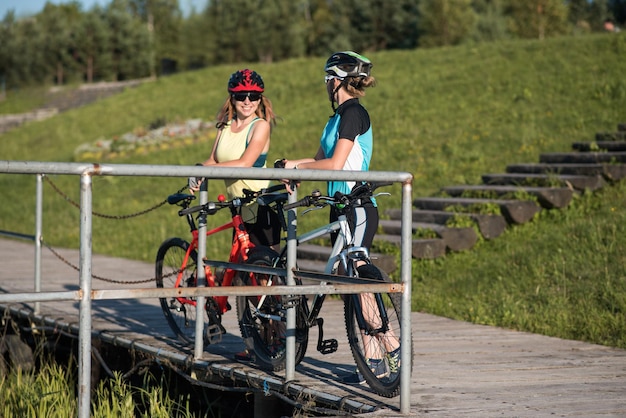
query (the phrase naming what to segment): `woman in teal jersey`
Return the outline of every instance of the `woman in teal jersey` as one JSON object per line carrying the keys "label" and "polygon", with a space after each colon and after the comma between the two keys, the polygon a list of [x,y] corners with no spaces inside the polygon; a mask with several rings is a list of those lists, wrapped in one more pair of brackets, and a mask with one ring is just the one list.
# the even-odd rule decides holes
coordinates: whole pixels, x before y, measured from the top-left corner
{"label": "woman in teal jersey", "polygon": [[[329,99],[334,112],[323,130],[318,151],[315,158],[292,160],[283,159],[281,165],[288,169],[317,169],[363,171],[368,171],[373,151],[373,139],[371,122],[368,112],[359,102],[359,98],[364,96],[366,88],[374,86],[376,81],[371,74],[372,63],[368,58],[351,51],[333,53],[328,59],[325,66],[325,81]],[[363,246],[370,249],[379,223],[379,215],[375,200],[372,198],[352,210],[349,218],[356,246]],[[378,335],[387,348],[388,363],[394,362],[394,370],[399,366],[399,343],[392,329],[383,335]],[[379,377],[394,371],[388,370],[378,353],[366,353],[370,366]],[[357,183],[349,181],[328,181],[328,195],[332,196],[337,192],[348,194]],[[372,323],[379,321],[377,313],[364,311],[365,318]],[[337,220],[338,212],[331,206],[330,222]],[[355,382],[363,383],[364,379],[358,373]],[[372,294],[361,294],[362,298],[371,298]],[[330,236],[334,245],[337,234]],[[362,306],[373,306],[364,302]]]}
{"label": "woman in teal jersey", "polygon": [[[376,81],[370,74],[372,63],[363,56],[351,51],[334,53],[327,61],[325,67],[325,81],[329,99],[334,112],[323,130],[318,151],[315,158],[292,160],[283,160],[284,168],[368,171],[371,160],[373,147],[372,128],[368,112],[359,102],[359,97],[365,96],[365,89],[375,85]],[[379,216],[374,199],[355,209],[352,219],[355,229],[356,245],[370,248],[378,226]],[[350,181],[328,181],[328,195],[332,196],[337,192],[348,194],[357,183]],[[337,212],[331,209],[331,221],[337,220]]]}

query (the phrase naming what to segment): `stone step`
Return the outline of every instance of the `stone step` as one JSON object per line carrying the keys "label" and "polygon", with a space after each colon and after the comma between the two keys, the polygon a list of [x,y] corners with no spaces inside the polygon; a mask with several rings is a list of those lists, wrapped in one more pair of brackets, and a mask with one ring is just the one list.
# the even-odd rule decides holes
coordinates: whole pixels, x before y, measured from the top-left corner
{"label": "stone step", "polygon": [[[313,244],[298,244],[297,258],[299,267],[303,260],[317,261],[323,263],[321,271],[323,271],[326,263],[331,252],[330,246],[317,245]],[[391,273],[397,269],[396,259],[394,255],[374,253],[370,253],[373,264],[377,266],[384,271],[388,273]]]}
{"label": "stone step", "polygon": [[613,163],[626,163],[626,152],[613,152],[609,153],[605,152],[588,152],[584,153],[574,152],[563,152],[561,153],[546,153],[540,154],[539,161],[541,163],[575,164]]}
{"label": "stone step", "polygon": [[568,175],[583,175],[590,176],[601,175],[606,179],[612,181],[620,180],[626,177],[626,164],[594,163],[581,164],[571,163],[559,164],[561,163],[526,163],[524,164],[514,164],[506,166],[506,172],[511,173],[532,173],[536,174],[545,173],[552,173]]}
{"label": "stone step", "polygon": [[491,185],[537,185],[554,186],[555,183],[566,186],[570,186],[577,190],[582,191],[588,190],[593,191],[600,189],[606,185],[604,178],[600,175],[592,176],[554,174],[536,174],[514,173],[497,173],[493,174],[486,174],[482,176],[483,183]]}
{"label": "stone step", "polygon": [[487,199],[459,198],[448,198],[426,197],[413,200],[413,206],[420,209],[431,210],[444,210],[454,206],[471,207],[483,205],[497,205],[500,209],[501,213],[509,224],[522,224],[532,220],[535,214],[542,210],[536,202],[527,200],[509,200]]}
{"label": "stone step", "polygon": [[[444,241],[446,247],[452,251],[462,251],[472,248],[476,243],[478,239],[476,232],[473,228],[469,227],[459,228],[450,228],[440,224],[433,223],[413,222],[412,227],[413,234],[420,229],[434,232],[438,237]],[[400,220],[380,220],[379,225],[385,234],[396,235],[400,236],[402,224]]]}
{"label": "stone step", "polygon": [[[483,238],[488,240],[493,239],[501,235],[507,227],[507,223],[504,217],[500,215],[478,214],[465,213],[434,210],[412,210],[412,222],[419,222],[434,223],[446,225],[448,221],[455,217],[462,216],[468,217],[475,222]],[[393,220],[401,220],[401,209],[389,209],[384,212]]]}
{"label": "stone step", "polygon": [[[437,238],[432,238],[430,239],[416,239],[412,240],[412,257],[416,259],[432,259],[445,256],[446,252],[446,245],[443,239]],[[379,241],[383,241],[391,243],[399,247],[401,246],[401,236],[399,235],[377,234],[374,239],[374,242]]]}
{"label": "stone step", "polygon": [[617,132],[608,132],[596,133],[595,138],[596,141],[626,141],[626,129],[622,129],[625,124],[619,124]]}
{"label": "stone step", "polygon": [[480,197],[478,193],[488,193],[498,196],[514,194],[518,192],[524,192],[536,197],[543,208],[549,209],[566,207],[570,202],[573,196],[574,192],[571,188],[559,187],[561,188],[553,188],[522,186],[505,185],[459,185],[455,186],[448,186],[441,189],[451,196],[456,197],[460,196],[471,197],[471,193],[475,193],[476,197]]}
{"label": "stone step", "polygon": [[616,140],[612,141],[600,140],[602,141],[590,142],[575,142],[572,144],[572,148],[577,151],[582,152],[590,152],[600,150],[611,152],[621,152],[626,151],[626,140]]}

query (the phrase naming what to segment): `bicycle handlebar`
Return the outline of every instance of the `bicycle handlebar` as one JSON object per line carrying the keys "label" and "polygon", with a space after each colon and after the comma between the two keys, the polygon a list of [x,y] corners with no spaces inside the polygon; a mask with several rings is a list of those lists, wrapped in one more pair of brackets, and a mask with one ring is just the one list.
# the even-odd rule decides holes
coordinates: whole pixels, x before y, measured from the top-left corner
{"label": "bicycle handlebar", "polygon": [[180,217],[199,212],[204,211],[209,215],[213,215],[223,208],[231,208],[240,207],[255,200],[261,196],[277,192],[285,189],[285,184],[279,184],[257,191],[252,191],[248,189],[243,189],[244,197],[235,198],[229,201],[216,201],[218,202],[210,201],[203,205],[199,205],[181,209],[178,213]]}
{"label": "bicycle handlebar", "polygon": [[327,205],[339,205],[350,206],[357,202],[360,199],[372,197],[375,190],[381,187],[392,185],[392,182],[380,182],[376,183],[365,183],[355,187],[349,194],[344,194],[337,192],[334,197],[324,196],[317,190],[313,191],[312,194],[305,197],[291,204],[284,205],[284,210],[288,210],[300,207],[317,206],[321,207]]}

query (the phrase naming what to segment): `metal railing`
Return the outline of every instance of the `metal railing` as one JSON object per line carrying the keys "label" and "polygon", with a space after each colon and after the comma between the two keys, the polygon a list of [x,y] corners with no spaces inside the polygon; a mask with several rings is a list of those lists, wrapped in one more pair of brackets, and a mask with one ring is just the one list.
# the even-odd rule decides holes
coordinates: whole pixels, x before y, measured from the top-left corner
{"label": "metal railing", "polygon": [[[59,300],[79,300],[79,373],[78,418],[88,418],[90,413],[91,340],[92,326],[91,317],[92,301],[104,299],[144,298],[183,296],[198,296],[197,328],[194,356],[198,360],[202,355],[203,349],[202,334],[204,297],[223,295],[253,295],[368,293],[402,292],[401,312],[411,313],[411,289],[412,219],[411,215],[412,175],[406,172],[375,172],[320,170],[289,170],[289,178],[298,181],[321,181],[340,180],[402,183],[401,271],[401,284],[361,284],[345,287],[329,285],[305,286],[295,286],[294,271],[297,256],[295,235],[296,217],[295,209],[288,212],[287,261],[286,271],[287,286],[278,286],[255,288],[236,286],[226,288],[214,287],[200,287],[204,276],[199,278],[199,287],[179,289],[151,289],[92,290],[92,249],[91,245],[92,223],[92,176],[101,176],[202,177],[216,179],[235,179],[242,178],[277,180],[285,178],[285,169],[237,168],[186,166],[72,163],[0,160],[0,173],[37,175],[36,231],[35,238],[35,284],[33,293],[0,294],[0,302],[35,302],[35,311],[39,312],[39,302]],[[80,286],[78,291],[55,292],[41,292],[41,267],[42,194],[41,179],[44,174],[75,175],[80,176],[80,254],[79,258]],[[410,411],[411,331],[401,334],[400,412],[407,415]],[[295,380],[295,332],[288,332],[285,381]],[[206,220],[199,220],[199,235],[198,252],[203,255],[206,250]],[[295,330],[295,310],[289,309],[287,315],[287,329]],[[401,318],[401,329],[411,330],[411,314],[404,314]],[[200,205],[208,201],[206,189],[200,191]],[[297,201],[297,191],[289,195],[289,202]],[[199,268],[199,276],[204,273],[204,269]]]}

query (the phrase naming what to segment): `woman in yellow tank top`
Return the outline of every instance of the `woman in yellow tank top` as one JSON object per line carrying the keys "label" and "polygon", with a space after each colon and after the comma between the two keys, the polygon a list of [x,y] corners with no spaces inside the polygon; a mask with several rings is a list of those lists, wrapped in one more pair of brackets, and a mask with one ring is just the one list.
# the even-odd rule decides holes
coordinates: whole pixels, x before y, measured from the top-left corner
{"label": "woman in yellow tank top", "polygon": [[[249,69],[243,69],[232,74],[228,83],[229,96],[218,114],[217,121],[218,132],[209,158],[200,164],[205,165],[229,167],[266,167],[266,159],[270,144],[270,133],[276,119],[270,100],[264,96],[264,82],[259,74]],[[266,207],[260,207],[254,203],[242,208],[242,215],[252,242],[256,245],[272,246],[278,244],[280,239],[280,222],[275,213]],[[257,191],[269,186],[270,180],[238,179],[224,179],[229,199],[243,196],[243,189]],[[198,185],[189,185],[192,190],[198,190]]]}

